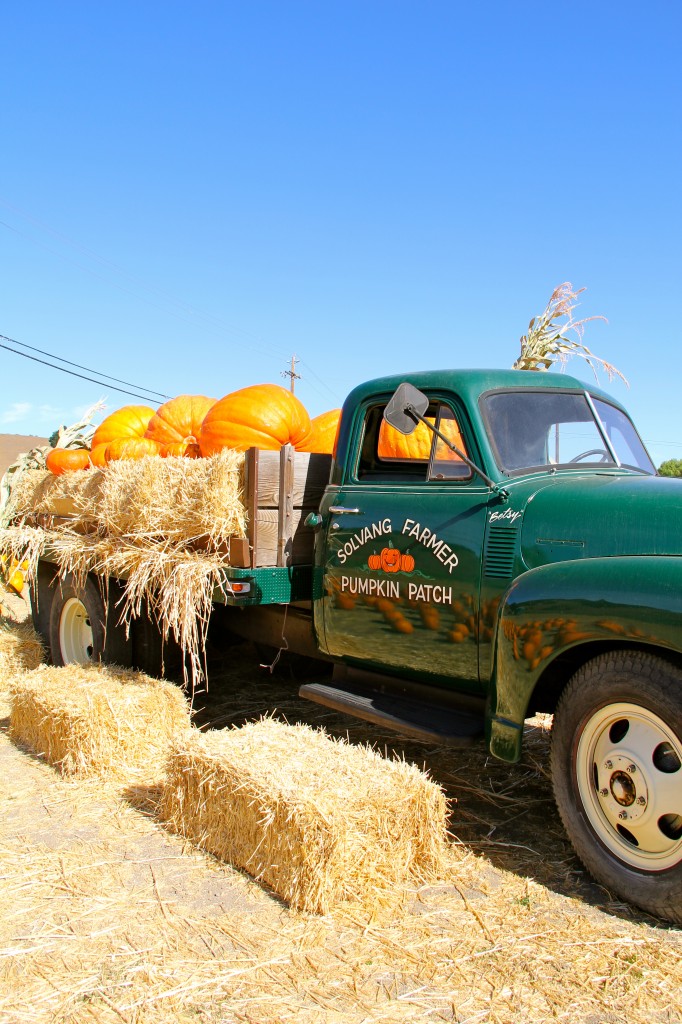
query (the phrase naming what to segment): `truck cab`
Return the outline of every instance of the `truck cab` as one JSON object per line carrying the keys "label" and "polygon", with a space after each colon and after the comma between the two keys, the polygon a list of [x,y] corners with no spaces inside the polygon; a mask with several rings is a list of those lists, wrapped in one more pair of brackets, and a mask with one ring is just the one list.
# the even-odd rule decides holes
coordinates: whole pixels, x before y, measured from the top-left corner
{"label": "truck cab", "polygon": [[[594,876],[645,908],[680,921],[682,910],[682,481],[660,478],[626,410],[603,391],[562,373],[471,370],[422,373],[368,382],[352,391],[343,408],[330,480],[316,522],[314,621],[318,647],[343,666],[331,684],[307,684],[301,694],[334,708],[440,743],[468,744],[483,734],[492,754],[511,762],[520,758],[524,721],[538,710],[554,714],[552,772],[559,811],[576,850]],[[420,399],[402,403],[404,434],[389,414],[404,386]]]}

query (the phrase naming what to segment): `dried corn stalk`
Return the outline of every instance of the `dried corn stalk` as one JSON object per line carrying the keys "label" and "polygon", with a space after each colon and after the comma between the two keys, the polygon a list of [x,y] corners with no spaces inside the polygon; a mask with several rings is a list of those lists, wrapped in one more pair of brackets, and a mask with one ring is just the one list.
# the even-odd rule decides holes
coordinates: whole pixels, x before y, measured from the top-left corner
{"label": "dried corn stalk", "polygon": [[[521,353],[511,368],[523,370],[548,370],[556,360],[563,365],[570,356],[578,356],[586,361],[597,378],[597,365],[604,369],[610,379],[617,375],[627,384],[625,376],[611,364],[592,353],[582,342],[585,324],[593,320],[607,320],[602,316],[593,316],[575,320],[573,312],[577,305],[575,301],[584,288],[574,291],[570,282],[564,282],[555,289],[542,313],[531,319],[527,333],[520,339]],[[570,331],[576,336],[570,337]]]}

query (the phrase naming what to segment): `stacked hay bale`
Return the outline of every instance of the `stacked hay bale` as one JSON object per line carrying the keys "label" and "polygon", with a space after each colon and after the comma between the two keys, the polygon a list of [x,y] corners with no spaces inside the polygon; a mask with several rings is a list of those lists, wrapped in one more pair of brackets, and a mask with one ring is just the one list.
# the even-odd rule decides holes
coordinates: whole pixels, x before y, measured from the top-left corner
{"label": "stacked hay bale", "polygon": [[269,719],[226,732],[184,734],[173,744],[160,812],[170,827],[211,853],[245,870],[271,887],[294,908],[323,914],[342,904],[358,904],[370,915],[392,905],[404,896],[408,888],[439,876],[445,854],[446,801],[441,789],[415,767],[402,761],[388,761],[371,749],[351,745],[303,725],[292,726]]}
{"label": "stacked hay bale", "polygon": [[82,583],[88,573],[125,580],[121,616],[125,623],[147,611],[156,619],[165,640],[172,636],[188,656],[186,665],[194,683],[202,679],[201,651],[205,641],[213,595],[222,582],[222,568],[229,559],[231,539],[245,537],[246,515],[243,499],[243,453],[228,449],[208,459],[150,458],[112,462],[105,469],[56,475],[44,470],[25,471],[17,480],[11,493],[11,523],[0,531],[0,550],[29,562],[28,576],[34,578],[38,559],[49,549],[51,559],[56,560],[61,577],[71,574]]}
{"label": "stacked hay bale", "polygon": [[96,776],[120,779],[142,774],[146,781],[159,781],[171,743],[190,729],[188,704],[181,690],[171,684],[139,673],[113,667],[71,667],[42,666],[10,680],[10,735],[13,740],[26,745],[68,776]]}
{"label": "stacked hay bale", "polygon": [[29,621],[16,622],[3,618],[0,622],[0,686],[4,686],[15,674],[37,668],[45,660],[45,652],[40,638]]}

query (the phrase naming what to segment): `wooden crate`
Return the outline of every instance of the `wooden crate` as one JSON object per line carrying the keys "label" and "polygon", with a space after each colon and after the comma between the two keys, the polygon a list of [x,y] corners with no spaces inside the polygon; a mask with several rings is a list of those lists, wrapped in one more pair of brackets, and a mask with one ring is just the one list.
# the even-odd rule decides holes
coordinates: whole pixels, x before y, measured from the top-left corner
{"label": "wooden crate", "polygon": [[[247,537],[243,563],[246,567],[281,566],[313,562],[314,531],[304,525],[307,515],[318,508],[329,479],[332,456],[323,454],[296,452],[290,444],[277,451],[264,451],[253,448],[245,453],[245,492],[247,507]],[[233,545],[231,561],[236,564],[237,552]]]}

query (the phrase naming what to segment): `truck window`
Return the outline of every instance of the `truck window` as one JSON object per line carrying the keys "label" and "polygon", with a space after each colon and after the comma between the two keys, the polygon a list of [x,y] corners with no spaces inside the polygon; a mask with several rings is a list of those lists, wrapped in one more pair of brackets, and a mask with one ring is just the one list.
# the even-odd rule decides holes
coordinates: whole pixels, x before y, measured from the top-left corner
{"label": "truck window", "polygon": [[[369,408],[365,421],[358,473],[359,480],[389,480],[394,481],[461,480],[470,478],[471,472],[469,466],[423,423],[418,423],[412,434],[404,435],[384,421],[382,405]],[[464,454],[468,454],[457,417],[451,407],[440,401],[431,401],[424,417]]]}
{"label": "truck window", "polygon": [[[584,467],[588,465],[616,465],[606,445],[603,431],[607,435],[621,465],[650,473],[655,471],[632,424],[622,412],[595,397],[589,401],[585,393],[532,390],[490,393],[480,401],[498,467],[509,474],[547,466]],[[594,415],[597,408],[599,420]]]}

